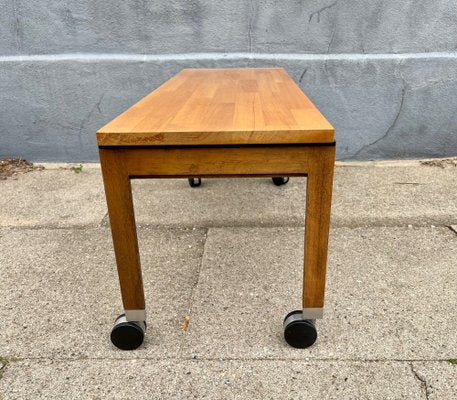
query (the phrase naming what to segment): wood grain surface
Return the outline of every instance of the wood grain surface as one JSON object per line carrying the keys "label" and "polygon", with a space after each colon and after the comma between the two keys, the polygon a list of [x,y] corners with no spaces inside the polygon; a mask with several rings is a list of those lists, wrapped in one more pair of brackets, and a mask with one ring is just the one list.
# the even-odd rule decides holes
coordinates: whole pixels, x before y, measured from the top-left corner
{"label": "wood grain surface", "polygon": [[187,145],[261,144],[322,143],[330,143],[334,141],[334,129],[282,68],[236,68],[231,69],[185,69],[99,130],[97,136],[98,146]]}

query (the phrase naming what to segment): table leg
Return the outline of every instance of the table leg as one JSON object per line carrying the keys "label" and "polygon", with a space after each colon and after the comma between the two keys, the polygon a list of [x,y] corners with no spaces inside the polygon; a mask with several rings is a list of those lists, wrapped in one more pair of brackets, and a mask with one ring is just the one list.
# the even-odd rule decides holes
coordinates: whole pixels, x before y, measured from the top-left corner
{"label": "table leg", "polygon": [[303,291],[303,308],[289,313],[284,320],[284,336],[287,343],[296,348],[306,348],[314,344],[317,338],[317,332],[314,319],[323,317],[326,268],[330,217],[335,148],[330,146],[316,149],[314,155],[309,159],[307,185],[304,268]]}
{"label": "table leg", "polygon": [[123,158],[120,152],[116,150],[100,149],[100,157],[112,236],[125,315],[126,321],[146,321],[144,294],[134,214],[130,180],[123,163]]}
{"label": "table leg", "polygon": [[327,256],[329,232],[333,176],[335,147],[327,147],[319,150],[318,162],[312,164],[308,174],[307,183],[306,217],[305,234],[304,277],[303,286],[303,319],[310,319],[322,318],[323,313]]}

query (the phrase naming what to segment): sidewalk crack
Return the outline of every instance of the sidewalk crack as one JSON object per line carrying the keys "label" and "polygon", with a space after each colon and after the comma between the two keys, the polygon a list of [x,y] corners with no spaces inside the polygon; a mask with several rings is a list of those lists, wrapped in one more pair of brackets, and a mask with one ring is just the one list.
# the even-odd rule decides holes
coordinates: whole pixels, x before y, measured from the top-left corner
{"label": "sidewalk crack", "polygon": [[[191,287],[188,305],[186,314],[184,317],[181,328],[182,331],[185,332],[188,330],[191,320],[193,303],[194,303],[196,289],[199,283],[205,251],[207,240],[209,228],[206,228],[204,234],[204,239],[201,252],[201,256],[200,261],[197,268],[196,277]],[[179,353],[181,353],[182,345],[181,346]]]}
{"label": "sidewalk crack", "polygon": [[425,377],[414,369],[414,366],[412,362],[410,365],[410,367],[412,372],[416,379],[420,382],[422,390],[424,391],[425,397],[428,400],[429,400],[429,386]]}
{"label": "sidewalk crack", "polygon": [[105,227],[109,226],[109,217],[108,212],[106,212],[103,217],[100,221],[98,225],[100,227]]}
{"label": "sidewalk crack", "polygon": [[198,285],[202,268],[203,260],[205,253],[208,234],[209,229],[206,229],[204,233],[204,240],[202,248],[201,257],[200,261],[198,265],[196,277],[195,281],[194,281],[191,289],[189,305],[188,310],[188,315],[190,316],[191,314],[193,302],[195,294],[195,291]]}
{"label": "sidewalk crack", "polygon": [[0,356],[0,379],[2,379],[5,372],[8,368],[8,367],[11,362],[20,361],[21,359],[14,357],[4,357]]}

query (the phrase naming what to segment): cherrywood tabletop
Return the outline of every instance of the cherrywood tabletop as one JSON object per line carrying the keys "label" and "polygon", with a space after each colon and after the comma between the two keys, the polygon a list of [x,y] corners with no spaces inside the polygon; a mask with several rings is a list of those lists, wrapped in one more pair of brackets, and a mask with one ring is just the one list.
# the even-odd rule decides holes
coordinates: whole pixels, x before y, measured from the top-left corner
{"label": "cherrywood tabletop", "polygon": [[98,146],[198,145],[288,144],[329,143],[334,142],[334,129],[282,68],[232,68],[228,69],[184,69],[98,131],[97,136]]}

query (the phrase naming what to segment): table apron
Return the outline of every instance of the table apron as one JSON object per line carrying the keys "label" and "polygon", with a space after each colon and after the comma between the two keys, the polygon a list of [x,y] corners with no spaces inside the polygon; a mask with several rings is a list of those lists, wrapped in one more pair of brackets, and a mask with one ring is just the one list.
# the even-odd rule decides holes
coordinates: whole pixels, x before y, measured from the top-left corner
{"label": "table apron", "polygon": [[99,149],[103,169],[103,160],[108,158],[122,165],[121,170],[131,178],[161,178],[184,177],[217,177],[222,176],[231,177],[254,176],[305,176],[312,171],[328,168],[329,163],[333,164],[335,149],[334,144],[316,146],[310,145],[275,146],[201,147],[161,147],[109,148],[105,147]]}

